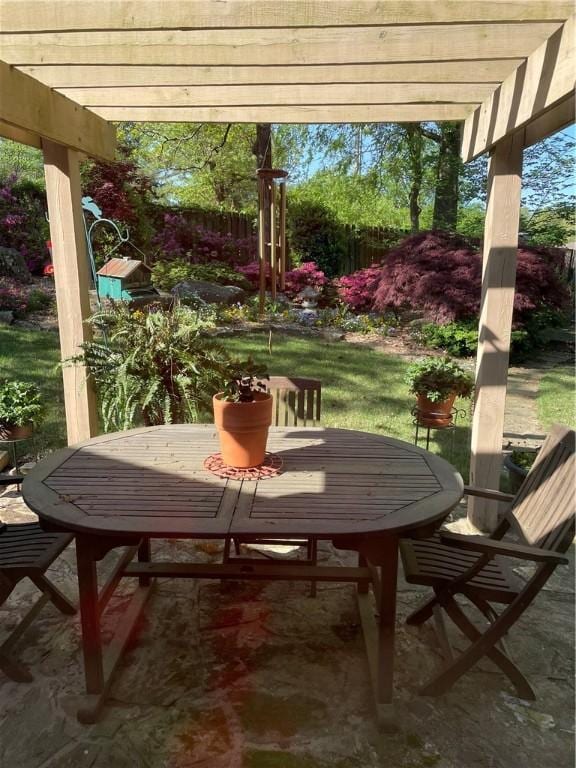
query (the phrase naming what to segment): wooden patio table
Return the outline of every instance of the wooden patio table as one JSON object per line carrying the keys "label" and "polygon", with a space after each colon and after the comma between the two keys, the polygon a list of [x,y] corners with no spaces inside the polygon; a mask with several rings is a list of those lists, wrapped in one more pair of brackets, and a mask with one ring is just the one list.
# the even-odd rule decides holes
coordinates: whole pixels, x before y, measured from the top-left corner
{"label": "wooden patio table", "polygon": [[[277,476],[256,481],[222,479],[203,468],[204,458],[218,451],[217,433],[213,425],[166,425],[110,434],[58,451],[39,463],[25,479],[22,494],[46,530],[75,532],[83,648],[87,698],[77,713],[83,723],[97,720],[116,669],[156,577],[355,582],[379,720],[384,727],[393,723],[393,675],[398,536],[430,536],[463,495],[463,482],[457,471],[442,459],[418,447],[380,435],[341,429],[283,427],[270,429],[268,449],[282,458],[283,468]],[[150,542],[152,538],[219,539],[228,542],[234,537],[329,539],[336,547],[359,553],[358,567],[313,566],[305,561],[260,561],[243,557],[228,563],[161,562],[152,560]],[[101,638],[100,617],[121,578],[137,576],[139,583],[113,639],[104,650]],[[115,547],[126,547],[109,579],[99,589],[96,563]]]}

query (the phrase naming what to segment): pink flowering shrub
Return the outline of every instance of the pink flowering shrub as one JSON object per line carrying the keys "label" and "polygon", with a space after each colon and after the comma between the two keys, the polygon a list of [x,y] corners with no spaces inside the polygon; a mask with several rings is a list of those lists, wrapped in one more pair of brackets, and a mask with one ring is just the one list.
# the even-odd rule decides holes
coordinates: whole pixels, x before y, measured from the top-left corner
{"label": "pink flowering shrub", "polygon": [[163,217],[162,223],[153,239],[153,244],[161,254],[160,258],[169,260],[180,259],[185,259],[192,263],[201,263],[211,261],[220,261],[231,265],[246,264],[253,260],[256,256],[257,248],[257,241],[255,236],[240,238],[210,230],[202,226],[192,226],[184,215],[167,213]]}
{"label": "pink flowering shrub", "polygon": [[304,262],[298,267],[286,273],[285,278],[285,292],[289,297],[293,297],[302,291],[305,287],[310,286],[320,292],[327,282],[324,272],[318,268],[315,262]]}
{"label": "pink flowering shrub", "polygon": [[[373,306],[377,311],[411,309],[421,310],[427,320],[443,324],[477,316],[480,305],[482,264],[480,252],[472,247],[461,237],[443,232],[430,231],[408,237],[388,253],[381,270],[381,279],[375,293]],[[514,305],[516,326],[523,325],[533,310],[546,308],[561,310],[566,304],[568,293],[558,276],[554,258],[543,249],[521,248],[518,253],[517,284]]]}
{"label": "pink flowering shrub", "polygon": [[345,304],[354,312],[363,312],[370,311],[373,305],[375,292],[382,276],[382,264],[373,263],[371,266],[357,271],[351,274],[335,280],[335,284],[339,298]]}
{"label": "pink flowering shrub", "polygon": [[[285,288],[284,292],[288,298],[293,298],[305,288],[303,287],[310,286],[319,291],[326,285],[328,281],[323,272],[318,268],[314,262],[305,262],[300,266],[290,271],[286,272],[285,279]],[[254,261],[244,266],[238,266],[236,270],[246,277],[254,290],[258,290],[259,282],[260,267],[259,262]],[[267,286],[269,284],[270,268],[268,264],[266,266]]]}
{"label": "pink flowering shrub", "polygon": [[3,247],[13,249],[19,253],[31,271],[41,271],[42,266],[49,261],[49,254],[45,242],[48,237],[48,224],[45,217],[46,206],[43,191],[32,182],[19,180],[17,174],[13,173],[8,176],[0,179],[0,243]]}

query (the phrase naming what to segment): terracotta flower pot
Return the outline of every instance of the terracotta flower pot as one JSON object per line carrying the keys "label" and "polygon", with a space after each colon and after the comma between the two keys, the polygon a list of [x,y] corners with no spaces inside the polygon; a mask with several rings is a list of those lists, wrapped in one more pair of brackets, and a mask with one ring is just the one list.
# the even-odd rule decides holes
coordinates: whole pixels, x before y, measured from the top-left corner
{"label": "terracotta flower pot", "polygon": [[453,392],[446,400],[439,402],[433,402],[423,395],[417,395],[417,413],[419,424],[423,426],[435,428],[440,428],[450,426],[452,419],[451,413],[456,396]]}
{"label": "terracotta flower pot", "polygon": [[272,420],[272,396],[267,393],[254,392],[254,401],[249,403],[239,402],[229,402],[222,399],[222,393],[213,396],[214,422],[219,431],[219,435],[222,459],[226,465],[241,468],[247,468],[261,465],[265,458],[268,430]]}
{"label": "terracotta flower pot", "polygon": [[9,441],[23,440],[31,437],[33,430],[33,424],[29,423],[24,425],[17,425],[5,423],[0,423],[0,440]]}

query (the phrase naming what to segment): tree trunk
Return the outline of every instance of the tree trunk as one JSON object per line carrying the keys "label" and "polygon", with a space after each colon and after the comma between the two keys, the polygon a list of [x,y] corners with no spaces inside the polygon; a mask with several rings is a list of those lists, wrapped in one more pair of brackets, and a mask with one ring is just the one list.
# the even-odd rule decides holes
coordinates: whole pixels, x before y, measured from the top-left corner
{"label": "tree trunk", "polygon": [[459,153],[460,145],[460,123],[441,123],[438,125],[440,132],[440,137],[436,176],[435,196],[433,214],[433,228],[442,230],[455,231],[457,223],[459,187],[459,177],[461,162]]}
{"label": "tree trunk", "polygon": [[253,148],[253,152],[256,157],[256,165],[257,169],[262,168],[272,168],[272,147],[271,124],[266,122],[265,124],[256,124],[256,136]]}
{"label": "tree trunk", "polygon": [[[263,258],[265,266],[271,263],[271,236],[272,232],[270,212],[271,192],[269,183],[262,183],[262,196],[259,195],[259,226],[262,226],[263,236]],[[256,169],[272,168],[272,141],[271,124],[267,123],[263,124],[258,123],[256,127],[256,135],[253,147],[253,152],[256,157]],[[260,316],[264,311],[264,284],[260,282]],[[260,281],[264,280],[262,273],[263,267],[261,263]]]}
{"label": "tree trunk", "polygon": [[406,133],[409,159],[410,174],[411,178],[410,182],[409,203],[411,229],[412,233],[418,233],[420,228],[419,219],[421,211],[419,204],[419,198],[421,190],[423,173],[422,166],[423,137],[420,123],[412,123],[406,125],[404,129]]}

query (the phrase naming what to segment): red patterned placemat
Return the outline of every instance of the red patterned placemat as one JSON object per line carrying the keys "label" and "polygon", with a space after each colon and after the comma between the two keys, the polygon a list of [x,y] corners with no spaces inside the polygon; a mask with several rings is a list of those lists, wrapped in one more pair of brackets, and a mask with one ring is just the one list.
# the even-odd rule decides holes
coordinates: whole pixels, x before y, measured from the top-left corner
{"label": "red patterned placemat", "polygon": [[207,457],[204,461],[203,465],[206,470],[220,477],[231,479],[254,480],[261,480],[271,478],[279,474],[283,465],[283,461],[278,455],[271,453],[267,453],[264,462],[259,466],[248,468],[238,468],[227,465],[223,462],[220,453],[216,453]]}

